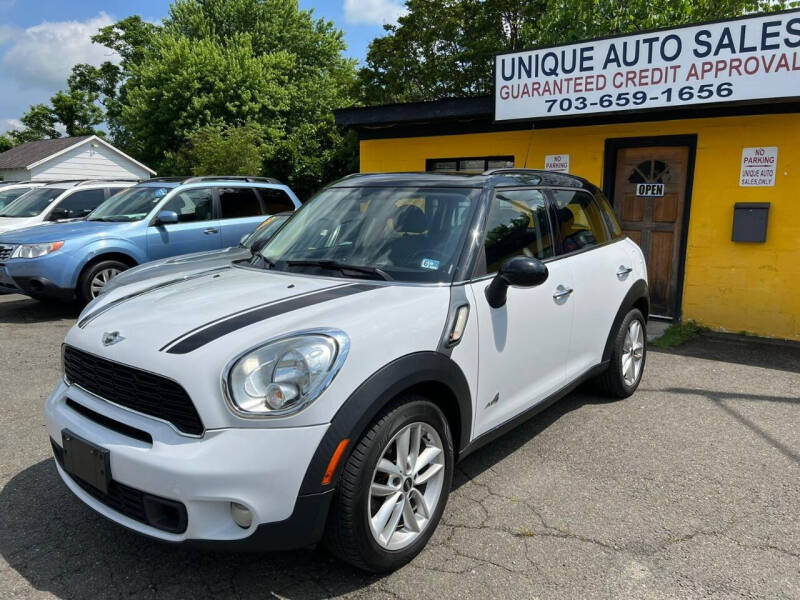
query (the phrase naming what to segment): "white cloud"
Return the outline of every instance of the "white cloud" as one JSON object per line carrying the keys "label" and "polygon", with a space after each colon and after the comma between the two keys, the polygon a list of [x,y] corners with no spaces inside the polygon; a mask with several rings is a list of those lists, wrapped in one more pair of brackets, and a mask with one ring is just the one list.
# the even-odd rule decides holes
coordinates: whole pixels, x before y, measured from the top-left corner
{"label": "white cloud", "polygon": [[8,118],[6,119],[0,119],[0,131],[4,131],[19,130],[24,129],[24,125],[19,119],[13,118]]}
{"label": "white cloud", "polygon": [[[113,19],[106,13],[102,12],[97,16],[86,21],[46,22],[11,35],[10,45],[2,58],[3,73],[17,81],[21,88],[39,88],[53,91],[64,87],[72,66],[78,63],[88,63],[97,65],[107,60],[118,60],[118,57],[102,46],[92,43],[91,38],[99,28],[113,23]],[[0,41],[4,34],[0,29]]]}
{"label": "white cloud", "polygon": [[395,23],[399,17],[406,13],[405,3],[401,0],[344,0],[344,11],[346,22],[353,24],[388,24]]}
{"label": "white cloud", "polygon": [[0,46],[8,44],[18,39],[22,33],[22,30],[12,26],[4,25],[0,25]]}

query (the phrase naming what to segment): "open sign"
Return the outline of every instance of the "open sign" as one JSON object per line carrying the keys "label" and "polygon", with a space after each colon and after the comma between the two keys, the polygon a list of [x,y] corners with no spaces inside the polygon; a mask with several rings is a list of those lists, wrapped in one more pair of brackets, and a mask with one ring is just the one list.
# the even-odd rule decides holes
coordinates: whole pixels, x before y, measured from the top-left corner
{"label": "open sign", "polygon": [[640,183],[636,185],[636,196],[641,197],[660,197],[664,196],[664,189],[665,185],[662,183]]}

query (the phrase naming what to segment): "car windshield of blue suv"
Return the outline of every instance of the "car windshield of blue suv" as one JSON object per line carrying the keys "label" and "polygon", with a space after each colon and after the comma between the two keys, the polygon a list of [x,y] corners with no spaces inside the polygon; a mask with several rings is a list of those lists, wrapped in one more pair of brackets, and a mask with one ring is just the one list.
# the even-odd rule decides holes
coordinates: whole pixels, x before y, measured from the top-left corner
{"label": "car windshield of blue suv", "polygon": [[325,190],[309,202],[288,221],[253,260],[251,264],[269,269],[334,276],[432,283],[451,282],[481,193],[479,189],[465,188],[372,187],[337,187]]}
{"label": "car windshield of blue suv", "polygon": [[166,196],[169,191],[167,187],[142,186],[129,188],[120,192],[107,200],[91,213],[87,220],[92,221],[123,222],[138,221],[144,219],[157,204]]}
{"label": "car windshield of blue suv", "polygon": [[37,216],[43,212],[57,197],[64,193],[65,189],[57,188],[39,188],[24,194],[8,205],[0,211],[0,217],[24,218]]}

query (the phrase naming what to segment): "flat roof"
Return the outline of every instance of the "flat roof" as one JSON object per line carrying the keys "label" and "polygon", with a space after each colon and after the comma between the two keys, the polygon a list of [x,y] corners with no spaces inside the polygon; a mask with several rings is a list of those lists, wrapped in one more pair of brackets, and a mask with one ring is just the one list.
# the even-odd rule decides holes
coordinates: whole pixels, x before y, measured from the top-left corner
{"label": "flat roof", "polygon": [[800,102],[795,100],[762,102],[756,101],[746,103],[706,107],[700,105],[663,109],[653,109],[610,114],[606,113],[541,120],[499,122],[494,120],[494,96],[479,96],[466,98],[447,98],[433,101],[346,108],[335,110],[334,114],[337,126],[357,130],[360,139],[378,139],[525,130],[533,128],[540,129],[623,123],[768,114],[800,113]]}

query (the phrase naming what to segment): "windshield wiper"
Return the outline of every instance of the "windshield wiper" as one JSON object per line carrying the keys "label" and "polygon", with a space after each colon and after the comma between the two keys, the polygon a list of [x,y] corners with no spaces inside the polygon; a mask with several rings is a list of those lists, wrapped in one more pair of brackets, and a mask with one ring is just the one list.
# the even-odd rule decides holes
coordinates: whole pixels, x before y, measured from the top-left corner
{"label": "windshield wiper", "polygon": [[326,269],[337,270],[342,272],[347,271],[352,271],[376,276],[387,281],[392,281],[393,279],[390,275],[383,270],[377,267],[345,264],[332,260],[323,259],[319,260],[292,260],[285,262],[289,267],[298,266],[316,266]]}
{"label": "windshield wiper", "polygon": [[259,263],[266,266],[267,269],[273,269],[275,266],[275,262],[274,262],[260,253],[255,253],[257,254],[253,254],[250,260],[250,264],[254,266],[259,266]]}

